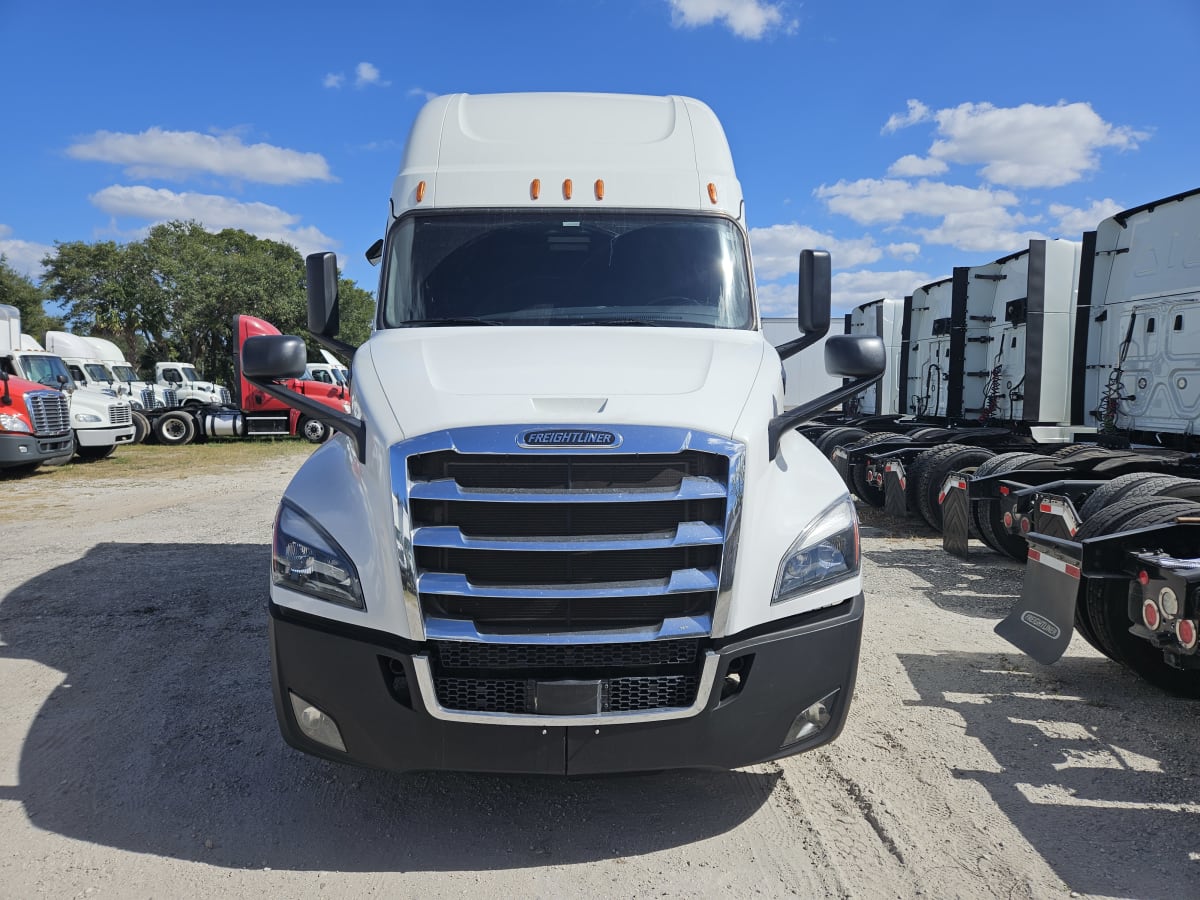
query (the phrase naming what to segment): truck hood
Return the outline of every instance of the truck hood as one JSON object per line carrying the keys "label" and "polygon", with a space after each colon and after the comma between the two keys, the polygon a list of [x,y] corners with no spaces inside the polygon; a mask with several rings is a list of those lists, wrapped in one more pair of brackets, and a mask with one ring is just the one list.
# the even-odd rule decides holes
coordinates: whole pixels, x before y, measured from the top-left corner
{"label": "truck hood", "polygon": [[652,424],[691,428],[730,437],[762,368],[766,345],[760,333],[728,330],[638,327],[500,327],[398,329],[376,334],[355,356],[354,389],[378,416],[376,398],[385,400],[395,417],[398,434],[376,421],[389,442],[444,429],[483,424]]}

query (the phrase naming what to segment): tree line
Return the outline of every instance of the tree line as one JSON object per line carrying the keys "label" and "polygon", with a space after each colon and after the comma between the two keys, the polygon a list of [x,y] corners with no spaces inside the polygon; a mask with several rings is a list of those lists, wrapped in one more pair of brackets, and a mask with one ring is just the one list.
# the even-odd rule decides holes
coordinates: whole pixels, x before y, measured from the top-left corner
{"label": "tree line", "polygon": [[[21,312],[22,330],[42,340],[46,330],[61,330],[113,340],[138,368],[152,372],[155,361],[191,361],[208,378],[228,384],[232,382],[232,316],[245,313],[265,319],[285,333],[306,335],[305,261],[294,247],[231,228],[210,234],[197,222],[172,221],[152,227],[143,240],[121,244],[114,241],[60,242],[43,259],[44,274],[37,284],[0,258],[0,303],[16,306]],[[374,296],[349,279],[339,278],[341,338],[356,347],[368,338],[374,310]],[[316,343],[310,340],[310,359],[319,359]],[[59,316],[47,311],[47,303],[58,304]]]}

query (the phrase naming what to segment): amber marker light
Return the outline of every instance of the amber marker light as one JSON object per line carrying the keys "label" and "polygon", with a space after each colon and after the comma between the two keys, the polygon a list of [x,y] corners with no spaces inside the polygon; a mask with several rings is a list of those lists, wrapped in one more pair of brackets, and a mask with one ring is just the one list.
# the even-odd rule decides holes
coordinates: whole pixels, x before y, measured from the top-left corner
{"label": "amber marker light", "polygon": [[716,184],[710,182],[707,186],[708,195],[712,204],[716,204],[718,197]]}
{"label": "amber marker light", "polygon": [[597,179],[594,186],[595,198],[599,201],[604,199],[604,195],[605,187],[603,179]]}
{"label": "amber marker light", "polygon": [[573,193],[573,183],[571,179],[565,179],[563,183],[563,195],[564,199],[571,200]]}
{"label": "amber marker light", "polygon": [[532,180],[530,187],[530,193],[531,199],[536,200],[540,198],[541,184],[541,180],[536,178]]}
{"label": "amber marker light", "polygon": [[424,198],[426,190],[426,181],[420,181],[417,186],[415,195],[417,203],[421,203]]}

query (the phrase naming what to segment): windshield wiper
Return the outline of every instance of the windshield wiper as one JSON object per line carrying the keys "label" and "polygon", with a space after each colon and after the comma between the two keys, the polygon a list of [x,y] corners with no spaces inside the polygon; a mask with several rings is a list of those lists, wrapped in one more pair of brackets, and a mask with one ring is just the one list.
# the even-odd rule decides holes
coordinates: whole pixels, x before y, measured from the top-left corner
{"label": "windshield wiper", "polygon": [[435,318],[411,320],[399,323],[396,327],[452,326],[473,325],[490,325],[497,326],[503,323],[492,319],[465,317],[458,318]]}
{"label": "windshield wiper", "polygon": [[659,327],[661,323],[643,319],[620,319],[610,318],[607,319],[563,320],[563,324],[590,326],[636,326]]}

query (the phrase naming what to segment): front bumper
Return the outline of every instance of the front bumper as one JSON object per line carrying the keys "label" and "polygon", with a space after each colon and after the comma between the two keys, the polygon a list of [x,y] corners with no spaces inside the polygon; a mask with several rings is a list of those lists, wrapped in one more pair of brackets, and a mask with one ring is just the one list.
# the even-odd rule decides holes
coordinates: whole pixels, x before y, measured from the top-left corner
{"label": "front bumper", "polygon": [[29,434],[12,432],[0,434],[0,468],[27,465],[71,456],[74,452],[74,442],[71,433],[55,438],[41,438]]}
{"label": "front bumper", "polygon": [[132,443],[135,432],[134,425],[129,425],[102,427],[82,427],[76,429],[75,434],[80,446],[108,446]]}
{"label": "front bumper", "polygon": [[[294,747],[325,758],[389,770],[447,770],[572,775],[684,768],[735,768],[803,752],[834,740],[844,725],[854,688],[865,607],[861,593],[841,605],[718,642],[709,648],[717,657],[716,677],[707,698],[697,699],[697,714],[663,721],[622,721],[616,724],[561,725],[553,716],[540,716],[536,724],[487,724],[447,720],[434,699],[422,696],[412,658],[425,656],[423,646],[378,633],[300,616],[271,605],[270,642],[275,707],[283,738]],[[344,753],[311,740],[298,727],[289,696],[292,692],[334,719],[347,749]],[[827,725],[807,738],[783,747],[787,732],[802,711],[832,694]],[[731,664],[747,672],[737,693],[721,698]],[[389,685],[390,673],[402,670],[407,692],[398,696]]]}

